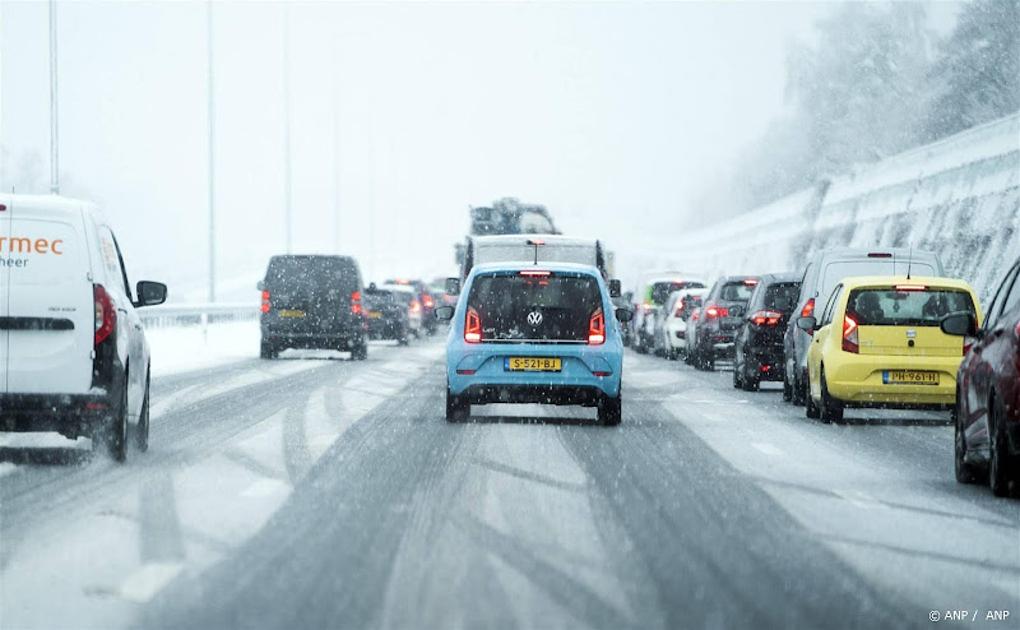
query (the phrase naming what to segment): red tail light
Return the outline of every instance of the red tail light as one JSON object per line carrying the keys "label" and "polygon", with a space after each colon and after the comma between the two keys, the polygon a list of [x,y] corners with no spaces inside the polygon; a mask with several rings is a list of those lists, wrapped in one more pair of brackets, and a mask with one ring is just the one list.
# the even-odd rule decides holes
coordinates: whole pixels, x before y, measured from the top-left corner
{"label": "red tail light", "polygon": [[901,284],[895,286],[895,290],[899,292],[922,292],[927,290],[927,285],[911,284]]}
{"label": "red tail light", "polygon": [[262,313],[268,313],[270,310],[270,292],[267,290],[263,290],[261,293],[261,306],[260,308]]}
{"label": "red tail light", "polygon": [[467,313],[465,321],[465,327],[464,338],[467,343],[480,343],[482,336],[482,329],[480,316],[476,309],[469,307]]}
{"label": "red tail light", "polygon": [[419,301],[417,300],[413,300],[410,304],[410,310],[412,313],[416,313],[420,311],[421,309],[421,305]]}
{"label": "red tail light", "polygon": [[681,318],[683,315],[684,309],[684,305],[681,301],[680,305],[679,303],[676,308],[674,313],[674,317]]}
{"label": "red tail light", "polygon": [[527,277],[547,277],[551,275],[551,272],[547,270],[533,270],[530,269],[526,270],[520,270],[519,275]]}
{"label": "red tail light", "polygon": [[351,313],[355,315],[362,315],[361,292],[359,291],[355,291],[351,293]]}
{"label": "red tail light", "polygon": [[[803,317],[812,317],[815,307],[815,299],[810,297],[803,307],[800,316]],[[809,335],[813,336],[813,331],[805,331]]]}
{"label": "red tail light", "polygon": [[588,345],[599,345],[605,343],[605,319],[601,307],[590,317],[588,341]]}
{"label": "red tail light", "polygon": [[855,353],[859,353],[859,345],[858,322],[849,314],[844,317],[843,327],[842,350],[846,352]]}
{"label": "red tail light", "polygon": [[711,305],[704,309],[705,317],[708,320],[725,317],[729,316],[728,308],[714,305]]}
{"label": "red tail light", "polygon": [[103,286],[95,283],[94,288],[95,328],[94,337],[94,344],[97,346],[108,338],[114,331],[116,327],[116,309],[111,298]]}
{"label": "red tail light", "polygon": [[432,308],[434,305],[434,301],[431,295],[426,294],[423,298],[423,303],[425,308]]}
{"label": "red tail light", "polygon": [[752,323],[758,326],[777,326],[782,318],[782,314],[781,313],[769,310],[760,310],[751,315],[751,319]]}

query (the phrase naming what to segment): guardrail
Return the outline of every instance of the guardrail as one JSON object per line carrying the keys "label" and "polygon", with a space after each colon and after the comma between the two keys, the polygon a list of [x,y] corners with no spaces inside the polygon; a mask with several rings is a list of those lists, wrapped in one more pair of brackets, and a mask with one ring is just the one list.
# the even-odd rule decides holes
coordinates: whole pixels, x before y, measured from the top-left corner
{"label": "guardrail", "polygon": [[220,322],[249,321],[257,319],[259,312],[258,305],[250,303],[208,303],[204,304],[167,304],[142,308],[138,310],[139,316],[146,328],[160,328],[203,325]]}

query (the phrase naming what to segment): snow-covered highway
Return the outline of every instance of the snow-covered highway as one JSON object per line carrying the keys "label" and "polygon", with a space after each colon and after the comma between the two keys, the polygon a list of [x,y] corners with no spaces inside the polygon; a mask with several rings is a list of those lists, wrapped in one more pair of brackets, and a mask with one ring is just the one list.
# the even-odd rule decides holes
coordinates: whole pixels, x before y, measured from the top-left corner
{"label": "snow-covered highway", "polygon": [[1020,503],[995,498],[983,487],[957,485],[952,476],[952,432],[943,413],[857,411],[845,426],[821,425],[781,401],[777,388],[752,394],[732,389],[729,372],[701,373],[681,365],[631,353],[626,357],[624,421],[614,429],[594,425],[594,412],[571,407],[477,406],[470,423],[450,424],[443,419],[442,341],[433,337],[407,349],[374,345],[365,364],[326,354],[294,354],[275,362],[245,359],[154,377],[151,449],[119,466],[82,448],[3,448],[0,482],[0,624],[5,628],[93,627],[246,628],[349,627],[810,627],[928,626],[932,610],[1008,610],[1020,616]]}

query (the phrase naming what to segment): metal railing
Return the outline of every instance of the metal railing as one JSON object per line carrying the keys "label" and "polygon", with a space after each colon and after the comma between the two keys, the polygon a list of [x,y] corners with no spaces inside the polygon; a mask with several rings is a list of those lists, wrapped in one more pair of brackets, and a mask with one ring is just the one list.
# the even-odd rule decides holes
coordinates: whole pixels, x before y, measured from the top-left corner
{"label": "metal railing", "polygon": [[138,310],[139,316],[146,328],[161,328],[202,325],[221,322],[249,321],[257,319],[259,312],[258,305],[250,303],[207,303],[203,304],[167,304],[142,308]]}

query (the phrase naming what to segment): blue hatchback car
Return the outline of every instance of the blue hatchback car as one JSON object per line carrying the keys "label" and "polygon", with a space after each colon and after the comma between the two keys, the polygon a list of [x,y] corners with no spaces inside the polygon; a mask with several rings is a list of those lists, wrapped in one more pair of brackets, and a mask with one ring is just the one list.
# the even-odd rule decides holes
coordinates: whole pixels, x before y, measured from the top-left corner
{"label": "blue hatchback car", "polygon": [[468,417],[472,404],[501,403],[541,403],[597,407],[599,422],[611,426],[621,422],[621,388],[623,345],[618,321],[630,320],[630,310],[614,308],[605,280],[595,266],[561,263],[490,263],[474,267],[465,282],[457,306],[437,309],[438,318],[452,319],[447,346],[447,420],[454,421]]}

